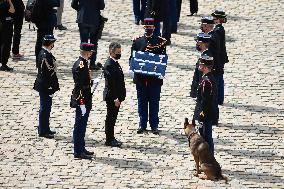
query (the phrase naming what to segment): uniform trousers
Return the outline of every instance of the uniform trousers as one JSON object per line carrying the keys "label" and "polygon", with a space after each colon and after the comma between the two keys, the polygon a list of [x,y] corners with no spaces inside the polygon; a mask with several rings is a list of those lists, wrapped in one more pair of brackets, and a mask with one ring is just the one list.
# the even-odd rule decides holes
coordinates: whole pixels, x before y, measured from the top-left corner
{"label": "uniform trousers", "polygon": [[214,78],[215,76],[217,87],[218,93],[217,97],[218,95],[218,104],[221,105],[224,103],[224,79],[223,74],[217,74],[219,75],[214,75]]}
{"label": "uniform trousers", "polygon": [[50,130],[49,121],[52,104],[52,97],[50,97],[47,93],[41,92],[39,92],[40,100],[39,120],[38,134],[41,135],[48,134]]}
{"label": "uniform trousers", "polygon": [[144,85],[140,83],[137,82],[136,86],[138,103],[138,111],[140,120],[139,125],[140,128],[145,129],[147,128],[148,116],[148,109],[149,111],[149,121],[151,129],[153,130],[158,128],[159,120],[158,114],[159,110],[159,105],[161,89],[161,85]]}
{"label": "uniform trousers", "polygon": [[79,154],[83,153],[85,150],[85,139],[84,141],[86,130],[87,124],[90,112],[90,110],[88,107],[84,116],[82,116],[82,113],[80,108],[79,105],[76,109],[75,119],[75,123],[73,133],[74,150],[74,154],[78,155]]}
{"label": "uniform trousers", "polygon": [[210,149],[214,155],[214,144],[212,136],[212,120],[209,119],[204,121],[201,128],[199,128],[199,132],[200,134],[208,144]]}
{"label": "uniform trousers", "polygon": [[110,141],[114,139],[114,128],[116,121],[119,110],[119,107],[116,107],[114,101],[106,101],[107,111],[107,113],[105,123],[105,127],[106,141]]}
{"label": "uniform trousers", "polygon": [[8,61],[10,55],[11,47],[13,32],[13,23],[11,19],[10,21],[8,21],[2,22],[2,30],[0,32],[0,63],[2,63],[2,66],[7,65]]}
{"label": "uniform trousers", "polygon": [[62,17],[64,6],[64,0],[60,0],[60,7],[57,8],[57,25],[62,25]]}
{"label": "uniform trousers", "polygon": [[198,12],[198,1],[196,0],[190,0],[190,13],[193,14]]}
{"label": "uniform trousers", "polygon": [[19,54],[19,49],[21,37],[21,32],[23,23],[23,19],[15,19],[13,24],[14,26],[13,40],[12,53],[15,54]]}

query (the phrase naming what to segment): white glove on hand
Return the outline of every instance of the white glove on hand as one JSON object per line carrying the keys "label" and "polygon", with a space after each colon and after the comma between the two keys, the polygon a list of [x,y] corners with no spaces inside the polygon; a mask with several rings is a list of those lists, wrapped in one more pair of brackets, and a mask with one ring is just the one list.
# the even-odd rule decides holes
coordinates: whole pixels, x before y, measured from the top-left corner
{"label": "white glove on hand", "polygon": [[80,107],[82,115],[83,117],[86,113],[86,109],[85,105],[80,105]]}
{"label": "white glove on hand", "polygon": [[52,98],[54,95],[55,94],[52,94],[48,96]]}

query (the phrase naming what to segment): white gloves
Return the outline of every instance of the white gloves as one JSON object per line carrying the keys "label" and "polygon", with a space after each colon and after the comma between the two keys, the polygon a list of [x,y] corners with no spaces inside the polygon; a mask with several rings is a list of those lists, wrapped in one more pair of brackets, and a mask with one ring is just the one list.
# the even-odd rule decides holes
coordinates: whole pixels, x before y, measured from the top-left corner
{"label": "white gloves", "polygon": [[52,98],[54,95],[55,94],[52,94],[48,96]]}
{"label": "white gloves", "polygon": [[85,105],[80,105],[80,107],[82,115],[83,117],[86,113],[86,109]]}

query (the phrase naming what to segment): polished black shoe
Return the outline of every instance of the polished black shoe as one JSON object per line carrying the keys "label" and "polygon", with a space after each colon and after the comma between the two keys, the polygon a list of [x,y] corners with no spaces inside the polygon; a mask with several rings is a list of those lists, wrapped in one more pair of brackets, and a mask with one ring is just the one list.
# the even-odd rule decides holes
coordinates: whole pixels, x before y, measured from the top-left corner
{"label": "polished black shoe", "polygon": [[138,127],[137,134],[143,134],[146,130],[147,129],[139,128]]}
{"label": "polished black shoe", "polygon": [[159,130],[157,129],[152,129],[152,133],[156,135],[159,135]]}
{"label": "polished black shoe", "polygon": [[2,65],[0,68],[1,71],[13,71],[13,68],[11,68],[6,65]]}
{"label": "polished black shoe", "polygon": [[86,154],[86,153],[83,153],[79,154],[74,154],[74,158],[81,159],[87,159],[91,160],[92,158],[92,156]]}
{"label": "polished black shoe", "polygon": [[123,142],[118,141],[115,139],[114,139],[110,141],[106,141],[105,144],[106,146],[117,147],[121,147],[122,143]]}
{"label": "polished black shoe", "polygon": [[59,30],[67,30],[67,27],[66,27],[61,24],[62,25],[57,25],[55,28]]}
{"label": "polished black shoe", "polygon": [[168,46],[171,45],[171,40],[168,39],[166,42],[167,47]]}
{"label": "polished black shoe", "polygon": [[84,152],[86,155],[91,155],[89,156],[94,155],[94,152],[91,152],[85,149]]}
{"label": "polished black shoe", "polygon": [[45,137],[43,138],[53,139],[54,137],[54,135],[49,133],[45,134],[39,134],[39,137]]}
{"label": "polished black shoe", "polygon": [[53,135],[56,134],[56,131],[51,131],[51,129],[48,133]]}

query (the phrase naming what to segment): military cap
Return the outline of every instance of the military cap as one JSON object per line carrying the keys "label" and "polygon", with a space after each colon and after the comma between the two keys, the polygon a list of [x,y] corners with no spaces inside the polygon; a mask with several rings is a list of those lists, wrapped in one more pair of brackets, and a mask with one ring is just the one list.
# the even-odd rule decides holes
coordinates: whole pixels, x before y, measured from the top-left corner
{"label": "military cap", "polygon": [[154,25],[154,21],[155,22],[154,18],[145,18],[144,21],[144,25]]}
{"label": "military cap", "polygon": [[213,17],[209,16],[205,16],[201,18],[201,23],[204,24],[214,24]]}
{"label": "military cap", "polygon": [[45,35],[43,38],[44,43],[45,42],[49,42],[52,43],[56,41],[56,37],[55,39],[54,35]]}
{"label": "military cap", "polygon": [[199,59],[200,59],[200,60],[199,64],[202,65],[204,65],[208,67],[211,66],[213,66],[214,62],[214,60],[212,56],[207,52],[209,51],[202,53]]}
{"label": "military cap", "polygon": [[199,33],[194,37],[194,38],[196,42],[200,42],[209,43],[211,37],[212,36],[203,32]]}
{"label": "military cap", "polygon": [[227,16],[223,10],[216,9],[211,15],[214,17],[221,18],[226,18],[226,16]]}
{"label": "military cap", "polygon": [[94,47],[95,45],[91,43],[81,43],[80,48],[80,50],[89,51],[93,51],[94,49]]}

